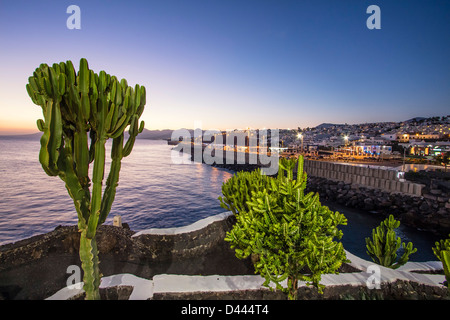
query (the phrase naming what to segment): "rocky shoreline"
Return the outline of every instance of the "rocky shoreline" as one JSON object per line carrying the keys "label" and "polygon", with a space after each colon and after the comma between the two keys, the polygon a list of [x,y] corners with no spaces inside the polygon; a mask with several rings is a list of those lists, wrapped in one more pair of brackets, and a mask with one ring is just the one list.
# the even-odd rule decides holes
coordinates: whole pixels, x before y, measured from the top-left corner
{"label": "rocky shoreline", "polygon": [[[420,197],[399,193],[395,193],[384,191],[380,189],[366,187],[342,181],[336,181],[318,177],[308,176],[306,192],[318,192],[321,200],[342,205],[346,207],[376,214],[387,217],[391,214],[398,219],[404,224],[411,227],[429,232],[439,236],[446,237],[450,234],[450,207],[449,196],[446,192],[436,188],[425,188],[422,196]],[[253,171],[259,166],[253,165],[214,164],[213,166],[237,172],[242,171]]]}
{"label": "rocky shoreline", "polygon": [[[187,233],[168,235],[142,235],[135,237],[136,232],[128,229],[107,225],[100,226],[96,237],[99,251],[100,267],[103,277],[119,273],[127,273],[149,279],[158,274],[224,274],[228,275],[245,274],[253,274],[254,270],[250,260],[240,260],[235,257],[234,252],[224,240],[225,233],[234,222],[234,216],[229,216],[223,220],[214,222],[205,228]],[[65,286],[69,275],[67,271],[68,266],[73,265],[81,266],[78,249],[79,245],[79,234],[76,226],[59,226],[54,231],[17,242],[0,246],[0,300],[7,299],[30,300],[47,298]]]}
{"label": "rocky shoreline", "polygon": [[332,202],[351,208],[362,210],[375,214],[379,214],[386,217],[391,214],[398,219],[404,224],[414,228],[423,230],[440,236],[447,237],[450,232],[450,209],[446,206],[448,202],[447,199],[430,196],[415,197],[399,193],[390,193],[378,189],[366,188],[348,183],[328,180],[323,178],[313,177],[308,177],[307,191],[319,192],[321,200]]}
{"label": "rocky shoreline", "polygon": [[[104,280],[112,284],[101,288],[101,297],[108,300],[123,299],[131,299],[131,295],[139,296],[135,282],[122,281],[126,278],[136,279],[151,289],[143,294],[145,299],[161,300],[182,299],[205,299],[209,300],[222,299],[287,299],[286,294],[261,287],[263,279],[255,273],[250,259],[240,260],[235,257],[234,252],[224,240],[225,233],[230,230],[236,219],[229,212],[204,219],[187,227],[166,229],[150,229],[137,233],[129,229],[107,225],[100,226],[97,236],[101,272]],[[80,265],[78,247],[79,236],[76,226],[60,226],[51,232],[14,243],[0,246],[0,300],[12,299],[16,300],[45,299],[56,294],[66,287],[68,278],[67,267],[71,265]],[[381,274],[386,278],[379,289],[369,289],[366,285],[367,276],[366,269],[371,263],[347,253],[351,262],[342,265],[338,275],[324,275],[323,281],[328,282],[324,295],[318,294],[317,289],[301,285],[299,289],[299,300],[315,300],[340,299],[344,300],[365,299],[433,299],[444,300],[449,299],[448,290],[441,283],[444,278],[441,262],[423,263],[411,263],[409,267],[396,271],[384,268]],[[63,299],[82,299],[84,294],[76,292]],[[214,290],[210,289],[219,284],[219,277],[227,290]],[[214,286],[198,287],[198,282],[213,281]],[[236,278],[249,278],[251,282],[237,282]]]}

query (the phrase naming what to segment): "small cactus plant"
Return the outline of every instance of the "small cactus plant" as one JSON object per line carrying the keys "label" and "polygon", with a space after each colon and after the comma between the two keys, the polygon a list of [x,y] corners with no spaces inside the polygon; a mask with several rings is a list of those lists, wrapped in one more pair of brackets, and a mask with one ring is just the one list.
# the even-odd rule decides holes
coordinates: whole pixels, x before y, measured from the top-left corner
{"label": "small cactus plant", "polygon": [[[417,251],[417,248],[413,248],[412,241],[407,244],[401,242],[401,237],[396,237],[395,231],[400,225],[400,221],[395,220],[393,215],[391,215],[382,222],[377,228],[372,230],[372,239],[366,238],[366,243],[367,253],[374,262],[383,266],[395,269],[405,264],[409,260],[409,256]],[[403,254],[397,261],[397,252],[401,245],[404,250]]]}
{"label": "small cactus plant", "polygon": [[438,259],[442,262],[445,276],[446,280],[446,284],[450,293],[450,235],[449,233],[449,238],[444,240],[440,240],[439,242],[435,242],[435,247],[432,248],[433,252]]}
{"label": "small cactus plant", "polygon": [[[317,287],[319,292],[323,292],[323,286],[320,282],[322,273],[336,273],[343,262],[347,262],[345,251],[341,242],[334,240],[342,238],[342,231],[338,229],[338,225],[344,225],[347,221],[344,215],[337,212],[333,212],[327,207],[320,204],[318,194],[310,193],[304,194],[307,176],[303,169],[303,156],[298,159],[280,159],[278,177],[274,178],[261,174],[259,169],[253,172],[240,172],[223,184],[222,189],[223,197],[219,197],[222,207],[233,212],[237,221],[232,230],[228,232],[225,239],[235,250],[236,256],[241,259],[251,256],[254,261],[255,271],[265,278],[264,286],[269,286],[271,281],[275,284],[276,288],[288,293],[289,299],[296,299],[299,279]],[[287,287],[282,287],[283,280],[287,280]],[[295,178],[294,169],[297,164],[297,174]]]}
{"label": "small cactus plant", "polygon": [[[41,145],[39,160],[45,172],[50,176],[59,176],[65,183],[66,189],[73,200],[78,217],[78,227],[80,234],[80,258],[84,274],[84,287],[87,299],[99,299],[99,288],[100,277],[98,255],[95,237],[98,226],[106,220],[114,200],[118,183],[122,159],[131,153],[137,135],[144,129],[144,122],[138,123],[146,102],[146,94],[145,87],[137,85],[133,88],[128,85],[125,79],[119,80],[103,71],[98,74],[89,69],[87,60],[83,58],[80,62],[78,73],[76,73],[71,61],[51,65],[41,64],[29,79],[26,89],[33,102],[42,108],[44,118],[37,121],[37,128],[43,132],[40,141]],[[102,196],[105,168],[105,142],[111,138],[112,142],[110,170]],[[125,143],[124,131],[129,126],[129,137]],[[93,163],[92,177],[89,177],[89,165]]]}

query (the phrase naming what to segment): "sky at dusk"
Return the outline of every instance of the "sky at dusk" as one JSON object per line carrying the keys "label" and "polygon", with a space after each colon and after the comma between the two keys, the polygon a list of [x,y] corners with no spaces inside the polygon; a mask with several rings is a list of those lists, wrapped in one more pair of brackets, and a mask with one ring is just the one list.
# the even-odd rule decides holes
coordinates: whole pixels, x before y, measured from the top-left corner
{"label": "sky at dusk", "polygon": [[[265,128],[292,128],[314,126],[324,122],[353,124],[357,123],[406,120],[418,116],[440,116],[450,114],[450,1],[446,0],[341,0],[295,0],[234,0],[84,1],[80,0],[62,1],[0,1],[0,134],[8,132],[21,133],[37,132],[36,120],[43,117],[41,108],[30,101],[25,88],[28,78],[39,64],[72,60],[77,70],[80,58],[84,57],[95,72],[103,71],[128,80],[129,85],[140,84],[147,88],[147,104],[142,118],[149,130],[162,129],[193,128],[196,122],[202,124],[203,129]],[[72,3],[81,9],[81,30],[69,30],[65,24],[70,15],[65,12]],[[366,11],[369,5],[378,5],[381,10],[381,29],[367,29],[366,22],[370,15]]]}

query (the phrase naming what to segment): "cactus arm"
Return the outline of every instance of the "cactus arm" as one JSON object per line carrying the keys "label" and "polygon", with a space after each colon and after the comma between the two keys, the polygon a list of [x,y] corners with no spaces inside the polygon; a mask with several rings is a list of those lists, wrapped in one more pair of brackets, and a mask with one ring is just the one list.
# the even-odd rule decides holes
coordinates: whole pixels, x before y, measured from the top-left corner
{"label": "cactus arm", "polygon": [[95,238],[88,238],[86,229],[81,232],[80,241],[80,248],[79,253],[83,271],[84,271],[83,280],[84,284],[83,288],[86,293],[86,300],[100,300],[99,290],[100,280],[100,276],[98,254],[97,246]]}
{"label": "cactus arm", "polygon": [[143,121],[141,121],[140,126],[138,130],[138,133],[142,133],[144,129],[145,125],[145,122]]}
{"label": "cactus arm", "polygon": [[399,261],[394,265],[393,264],[393,269],[396,269],[404,264],[409,261],[409,256],[414,253],[417,252],[417,248],[413,248],[413,246],[412,242],[409,242],[406,246],[404,242],[402,245],[404,252]]}
{"label": "cactus arm", "polygon": [[450,251],[446,250],[442,250],[440,254],[441,259],[440,259],[443,265],[444,272],[447,283],[447,286],[450,293]]}
{"label": "cactus arm", "polygon": [[105,190],[102,198],[100,218],[99,219],[99,224],[104,223],[111,209],[113,201],[114,201],[119,179],[119,174],[121,167],[121,161],[123,157],[123,147],[124,133],[117,138],[113,139],[111,154],[112,161],[111,164],[110,172],[107,179],[106,184]]}
{"label": "cactus arm", "polygon": [[46,126],[43,134],[40,141],[41,147],[39,155],[39,159],[43,168],[47,174],[51,176],[55,176],[58,174],[58,170],[56,164],[58,157],[58,149],[61,145],[62,131],[61,115],[58,104],[54,104],[51,100],[46,103],[47,107],[46,109],[47,113],[45,117]]}
{"label": "cactus arm", "polygon": [[50,120],[48,125],[50,133],[47,145],[47,149],[49,156],[49,161],[48,165],[51,170],[56,170],[56,162],[58,158],[58,150],[61,145],[62,135],[62,122],[59,104],[54,102],[49,102],[47,107],[49,111]]}
{"label": "cactus arm", "polygon": [[99,96],[97,107],[97,126],[96,130],[97,134],[97,139],[95,143],[94,160],[92,179],[93,186],[92,191],[91,206],[90,215],[88,223],[88,231],[86,236],[91,239],[94,238],[97,228],[100,215],[101,206],[102,190],[105,167],[105,145],[107,138],[105,127],[107,112],[107,108],[108,104],[104,93]]}
{"label": "cactus arm", "polygon": [[[139,91],[140,97],[140,103],[137,107],[136,113],[139,117],[142,115],[144,108],[144,107],[146,103],[146,90],[144,86],[141,86]],[[136,96],[138,93],[139,92],[136,92]]]}
{"label": "cactus arm", "polygon": [[42,119],[38,119],[37,122],[37,127],[39,131],[44,132],[45,128],[45,123]]}
{"label": "cactus arm", "polygon": [[76,171],[82,185],[85,186],[89,186],[89,178],[88,174],[89,166],[89,154],[87,133],[83,129],[81,133],[79,128],[74,134],[74,158],[76,167]]}
{"label": "cactus arm", "polygon": [[40,139],[41,149],[40,147],[39,157],[39,161],[46,174],[50,176],[55,176],[57,175],[57,171],[53,170],[50,169],[49,162],[50,164],[48,149],[47,151],[47,146],[49,139],[50,133],[50,131],[48,127],[44,129],[43,133]]}
{"label": "cactus arm", "polygon": [[446,284],[450,293],[450,235],[449,233],[449,238],[440,240],[440,241],[435,242],[435,247],[432,248],[432,250],[435,255],[442,263],[446,280]]}
{"label": "cactus arm", "polygon": [[88,142],[87,133],[76,130],[74,133],[73,151],[67,154],[68,159],[73,165],[66,165],[66,172],[78,178],[79,185],[75,185],[76,190],[83,189],[83,196],[80,195],[81,199],[77,199],[80,203],[80,209],[86,224],[90,213],[90,182],[89,173],[90,155],[88,147]]}
{"label": "cactus arm", "polygon": [[123,152],[123,157],[127,157],[131,152],[135,142],[136,137],[137,136],[133,134],[132,136],[130,133],[130,136],[127,141],[124,147]]}
{"label": "cactus arm", "polygon": [[74,84],[76,80],[76,76],[74,67],[71,61],[69,59],[67,62],[66,60],[64,71],[66,75],[68,82]]}
{"label": "cactus arm", "polygon": [[116,105],[113,103],[112,103],[107,115],[105,125],[106,130],[108,133],[111,129],[114,114],[116,111]]}
{"label": "cactus arm", "polygon": [[58,166],[62,169],[59,173],[60,178],[65,182],[66,188],[70,196],[73,200],[76,210],[78,217],[78,226],[80,230],[86,228],[86,224],[88,220],[89,216],[90,193],[88,192],[86,195],[86,191],[80,183],[78,177],[75,172],[73,168],[73,161],[70,150],[70,147],[66,148],[63,148],[61,152],[61,156],[58,162]]}
{"label": "cactus arm", "polygon": [[[401,243],[401,237],[396,237],[395,230],[400,226],[400,222],[394,219],[392,214],[388,218],[381,222],[377,228],[372,230],[372,239],[366,237],[366,243],[367,253],[372,259],[376,263],[389,268],[396,269],[407,262],[410,255],[416,252],[417,250],[410,241],[407,246]],[[404,254],[397,260],[397,251],[402,245],[405,250]]]}
{"label": "cactus arm", "polygon": [[105,144],[106,140],[104,137],[100,137],[95,144],[95,157],[93,170],[93,174],[92,183],[93,181],[92,196],[91,209],[88,224],[88,232],[86,236],[92,239],[95,235],[98,224],[100,214],[101,204],[102,188],[104,175],[105,163]]}

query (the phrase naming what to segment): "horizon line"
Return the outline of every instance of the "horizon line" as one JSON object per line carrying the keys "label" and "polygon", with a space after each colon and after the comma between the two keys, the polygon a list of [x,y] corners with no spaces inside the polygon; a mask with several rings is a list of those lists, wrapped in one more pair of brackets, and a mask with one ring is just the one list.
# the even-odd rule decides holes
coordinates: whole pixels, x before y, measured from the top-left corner
{"label": "horizon line", "polygon": [[[291,127],[283,128],[269,128],[265,127],[261,128],[254,128],[250,127],[242,128],[229,128],[225,129],[211,128],[206,129],[200,128],[193,129],[191,128],[182,127],[175,129],[166,128],[162,129],[155,129],[143,128],[150,131],[172,131],[185,129],[186,130],[195,130],[200,129],[204,131],[209,130],[227,131],[232,130],[262,130],[267,129],[290,130],[298,130],[299,126],[296,128],[289,128]],[[20,127],[22,128],[0,128],[0,136],[17,136],[34,135],[40,133],[40,131],[36,129],[26,128]],[[341,123],[323,122],[315,126],[309,126],[305,128],[314,128],[324,124],[337,125],[362,125],[366,124],[387,123],[398,123],[410,121],[417,118],[426,119],[437,117],[450,117],[450,115],[443,116],[421,117],[419,116],[413,117],[407,120],[399,121],[380,121],[370,122],[348,123]]]}

